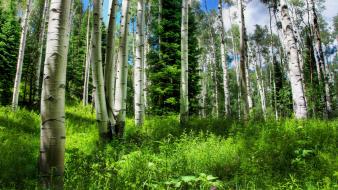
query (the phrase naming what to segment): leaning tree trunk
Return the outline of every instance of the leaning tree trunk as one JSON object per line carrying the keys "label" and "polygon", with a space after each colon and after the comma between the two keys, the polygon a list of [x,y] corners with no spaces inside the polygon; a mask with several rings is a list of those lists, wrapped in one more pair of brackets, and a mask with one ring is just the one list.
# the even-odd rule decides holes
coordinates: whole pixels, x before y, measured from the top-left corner
{"label": "leaning tree trunk", "polygon": [[137,5],[137,25],[136,46],[136,58],[134,68],[134,84],[135,84],[134,88],[135,92],[134,97],[135,121],[136,126],[142,126],[144,117],[144,101],[143,88],[144,82],[143,84],[144,76],[144,43],[144,4],[143,0],[138,0]]}
{"label": "leaning tree trunk", "polygon": [[101,28],[102,19],[101,21],[102,7],[102,0],[93,0],[93,26],[92,43],[91,41],[92,46],[92,50],[91,57],[92,61],[93,77],[93,83],[95,90],[95,99],[96,117],[97,123],[99,130],[99,134],[102,141],[109,140],[111,137],[111,132],[108,127],[109,122],[107,109],[106,104],[105,90],[103,73],[102,58],[101,41],[102,37]]}
{"label": "leaning tree trunk", "polygon": [[118,0],[112,0],[111,3],[111,8],[110,12],[108,29],[107,46],[105,62],[106,62],[105,67],[105,92],[106,104],[110,125],[114,125],[115,123],[114,115],[113,110],[114,103],[115,79],[115,61],[114,63],[115,57],[115,41],[116,19],[116,13]]}
{"label": "leaning tree trunk", "polygon": [[44,67],[44,76],[41,99],[41,130],[40,145],[39,168],[42,186],[47,189],[63,189],[64,164],[65,142],[65,92],[66,78],[67,58],[69,39],[69,27],[70,1],[66,0],[51,0],[51,7],[49,13],[49,23],[47,36],[46,55]]}
{"label": "leaning tree trunk", "polygon": [[247,85],[248,81],[246,79],[246,72],[247,72],[245,67],[247,59],[247,49],[246,36],[246,32],[244,16],[244,9],[242,0],[239,0],[240,22],[241,20],[240,29],[240,61],[241,81],[241,93],[244,104],[243,114],[243,118],[244,120],[248,120],[249,118],[249,113],[248,92]]}
{"label": "leaning tree trunk", "polygon": [[228,116],[229,116],[230,110],[230,94],[228,86],[228,70],[226,61],[225,42],[225,29],[223,21],[222,4],[222,0],[219,0],[218,2],[219,16],[219,21],[221,24],[220,31],[221,29],[221,58],[223,73],[223,81],[224,93],[224,97],[225,115]]}
{"label": "leaning tree trunk", "polygon": [[292,25],[288,12],[288,7],[284,0],[281,0],[281,17],[283,30],[285,37],[285,42],[287,49],[289,61],[289,76],[291,84],[292,94],[294,106],[294,111],[296,119],[303,119],[307,118],[307,105],[305,97],[304,88],[298,56],[297,44]]}
{"label": "leaning tree trunk", "polygon": [[36,70],[35,89],[35,96],[36,100],[39,100],[40,90],[40,82],[41,68],[43,57],[43,52],[45,45],[46,29],[46,25],[48,22],[48,12],[50,0],[45,0],[43,16],[42,15],[42,20],[40,32],[41,32],[39,42],[39,57],[37,66]]}
{"label": "leaning tree trunk", "polygon": [[188,0],[183,0],[182,3],[182,11],[181,32],[181,77],[180,104],[180,117],[181,123],[183,123],[187,122],[189,115],[189,111],[188,90],[188,40],[188,23],[189,5]]}
{"label": "leaning tree trunk", "polygon": [[20,87],[22,72],[23,63],[24,59],[25,48],[26,44],[26,40],[28,29],[28,21],[31,10],[31,8],[32,0],[27,0],[27,5],[25,14],[23,18],[22,30],[21,35],[20,43],[19,52],[17,63],[17,67],[15,81],[13,92],[12,105],[13,110],[15,110],[17,109],[19,96]]}
{"label": "leaning tree trunk", "polygon": [[83,104],[86,105],[88,104],[89,88],[89,78],[90,74],[91,56],[91,38],[90,31],[91,31],[90,27],[91,13],[89,8],[91,7],[89,6],[88,5],[87,14],[88,19],[87,22],[86,41],[86,46],[85,63],[85,73],[84,78],[83,97]]}
{"label": "leaning tree trunk", "polygon": [[121,25],[120,34],[120,42],[118,56],[118,60],[116,68],[117,68],[116,73],[116,81],[115,96],[114,111],[114,115],[116,119],[115,130],[117,135],[123,136],[125,124],[126,110],[127,88],[128,61],[128,53],[127,49],[128,49],[127,45],[128,36],[129,14],[129,6],[130,0],[123,0],[122,5]]}
{"label": "leaning tree trunk", "polygon": [[323,94],[325,101],[325,107],[324,109],[325,117],[328,117],[332,111],[332,104],[330,92],[329,78],[328,73],[326,70],[325,63],[325,59],[321,40],[319,22],[318,24],[318,19],[314,0],[310,0],[311,9],[312,15],[312,24],[315,40],[316,38],[316,55],[319,68],[318,69],[318,75],[320,82],[321,86],[324,90]]}

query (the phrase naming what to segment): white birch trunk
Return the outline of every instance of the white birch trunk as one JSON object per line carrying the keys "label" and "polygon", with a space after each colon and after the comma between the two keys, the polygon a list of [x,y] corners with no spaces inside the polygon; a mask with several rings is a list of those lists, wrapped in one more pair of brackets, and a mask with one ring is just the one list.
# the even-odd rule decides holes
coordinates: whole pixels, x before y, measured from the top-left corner
{"label": "white birch trunk", "polygon": [[219,21],[221,24],[220,31],[221,29],[221,58],[223,73],[223,80],[224,98],[224,107],[225,116],[229,116],[230,112],[230,94],[228,86],[228,70],[226,61],[226,57],[225,46],[226,46],[225,41],[225,29],[223,21],[222,4],[222,0],[219,0],[218,3],[219,17]]}
{"label": "white birch trunk", "polygon": [[182,11],[181,32],[181,77],[180,104],[180,115],[181,123],[183,123],[187,122],[189,115],[189,111],[188,90],[188,40],[188,31],[189,5],[188,0],[183,0],[182,3]]}
{"label": "white birch trunk", "polygon": [[248,82],[246,76],[247,71],[245,67],[247,59],[246,31],[245,27],[244,10],[243,4],[242,0],[239,0],[238,5],[239,3],[240,19],[240,23],[241,21],[240,28],[240,56],[241,54],[240,61],[241,81],[241,93],[244,104],[243,114],[243,118],[244,120],[248,120],[249,118],[249,103],[248,90],[247,86]]}
{"label": "white birch trunk", "polygon": [[49,23],[47,36],[46,55],[44,67],[44,75],[41,99],[41,130],[40,145],[39,168],[42,186],[47,189],[63,189],[64,164],[65,142],[65,94],[66,78],[67,58],[69,39],[69,27],[70,1],[66,0],[51,0],[51,5],[49,13]]}
{"label": "white birch trunk", "polygon": [[127,87],[128,62],[128,54],[127,47],[129,19],[129,6],[130,0],[123,0],[122,5],[121,25],[120,34],[120,42],[118,54],[118,60],[116,68],[117,68],[116,73],[116,81],[115,94],[114,113],[116,120],[116,127],[115,125],[116,135],[123,136],[125,124],[126,110]]}
{"label": "white birch trunk", "polygon": [[115,42],[116,20],[116,12],[118,0],[112,0],[111,2],[111,6],[109,18],[107,42],[106,56],[105,63],[106,61],[105,68],[105,97],[107,102],[106,103],[109,121],[111,126],[115,124],[115,122],[113,110],[114,103],[115,79],[115,61],[114,63],[115,57]]}
{"label": "white birch trunk", "polygon": [[21,35],[20,42],[19,52],[18,56],[16,73],[15,82],[13,91],[12,106],[13,110],[16,110],[18,106],[18,102],[20,91],[20,86],[22,74],[22,70],[24,58],[26,42],[26,40],[29,24],[28,22],[31,9],[32,0],[27,0],[26,11],[24,15],[23,20]]}
{"label": "white birch trunk", "polygon": [[134,98],[135,120],[135,125],[137,126],[141,126],[143,125],[144,115],[144,97],[143,93],[144,77],[144,4],[143,0],[138,0],[137,5],[137,24],[136,45],[136,58],[134,68],[134,85],[135,83],[134,90],[135,91]]}
{"label": "white birch trunk", "polygon": [[93,82],[95,90],[95,98],[96,118],[99,130],[99,134],[102,141],[108,140],[111,136],[110,130],[108,128],[108,116],[106,104],[105,90],[104,81],[102,61],[101,42],[102,36],[101,32],[102,14],[102,0],[93,0],[93,22],[92,47],[92,54],[91,52],[93,75]]}
{"label": "white birch trunk", "polygon": [[91,42],[90,27],[91,13],[89,8],[91,7],[89,5],[87,10],[88,12],[87,24],[86,39],[86,46],[85,63],[85,73],[84,78],[83,97],[83,104],[86,105],[88,104],[89,88],[89,78],[90,74],[91,58]]}
{"label": "white birch trunk", "polygon": [[295,117],[298,119],[303,119],[307,118],[307,105],[304,92],[304,87],[303,83],[298,54],[296,38],[295,38],[292,25],[290,19],[288,11],[288,7],[284,0],[281,0],[281,17],[283,30],[285,37],[285,43],[288,50],[289,60],[289,74],[291,85],[294,108]]}
{"label": "white birch trunk", "polygon": [[324,89],[323,95],[325,100],[325,117],[328,117],[332,111],[332,104],[330,92],[329,78],[328,73],[326,70],[325,63],[325,59],[321,40],[320,31],[316,9],[314,0],[310,0],[310,5],[312,16],[312,24],[314,36],[316,40],[316,44],[315,46],[316,48],[317,68],[319,80],[322,85]]}
{"label": "white birch trunk", "polygon": [[40,93],[40,81],[41,69],[43,57],[43,51],[45,46],[46,30],[46,26],[48,22],[48,12],[50,0],[45,0],[44,9],[42,19],[41,28],[40,33],[41,31],[39,42],[39,57],[37,66],[36,70],[35,89],[35,96],[37,99],[38,101]]}

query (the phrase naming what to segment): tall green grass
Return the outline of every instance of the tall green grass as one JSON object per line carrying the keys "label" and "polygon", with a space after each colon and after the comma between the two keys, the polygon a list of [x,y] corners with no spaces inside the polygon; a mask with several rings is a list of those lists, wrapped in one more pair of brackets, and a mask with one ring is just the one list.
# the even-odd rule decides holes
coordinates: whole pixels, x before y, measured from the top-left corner
{"label": "tall green grass", "polygon": [[[90,107],[75,104],[67,107],[66,114],[67,137],[66,142],[65,189],[209,189],[213,187],[220,189],[337,189],[338,174],[337,143],[337,120],[329,121],[314,120],[304,121],[287,120],[262,122],[253,120],[245,125],[232,120],[192,118],[186,126],[180,126],[176,116],[161,117],[157,116],[148,117],[143,128],[135,127],[132,119],[128,119],[125,137],[121,140],[115,140],[103,147],[97,145],[98,134],[95,122],[95,115]],[[37,172],[37,159],[39,148],[39,114],[22,109],[14,113],[8,108],[0,108],[0,189],[36,189]]]}

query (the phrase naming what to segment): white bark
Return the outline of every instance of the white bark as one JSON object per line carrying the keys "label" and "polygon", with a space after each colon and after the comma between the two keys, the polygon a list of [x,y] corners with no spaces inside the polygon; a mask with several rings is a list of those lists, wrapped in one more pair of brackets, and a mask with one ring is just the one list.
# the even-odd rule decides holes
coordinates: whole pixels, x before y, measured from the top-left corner
{"label": "white bark", "polygon": [[84,78],[83,97],[83,104],[86,105],[88,104],[89,88],[89,78],[90,74],[91,58],[91,44],[90,25],[91,13],[89,8],[91,7],[89,5],[87,10],[88,12],[87,24],[86,39],[86,46],[85,63],[85,73]]}
{"label": "white bark", "polygon": [[92,43],[92,51],[91,56],[92,60],[93,78],[93,82],[95,90],[95,98],[96,118],[99,130],[99,133],[101,140],[106,140],[110,138],[110,132],[108,129],[108,116],[106,104],[105,90],[103,73],[102,62],[101,42],[102,36],[101,32],[102,12],[102,0],[93,0],[93,26]]}
{"label": "white bark", "polygon": [[115,94],[114,113],[116,120],[116,124],[115,129],[118,136],[123,136],[125,124],[126,110],[127,87],[128,62],[128,53],[127,49],[128,49],[127,45],[129,20],[129,6],[130,0],[123,0],[122,5],[121,25],[120,32],[120,42],[118,54],[118,60],[116,68],[117,68],[116,73],[116,81]]}
{"label": "white bark", "polygon": [[44,75],[41,99],[41,133],[39,167],[42,185],[48,189],[63,189],[64,164],[65,142],[65,96],[66,76],[67,58],[69,39],[69,27],[70,1],[66,0],[51,0],[51,5],[49,13],[49,23],[47,36],[46,55],[44,67]]}
{"label": "white bark", "polygon": [[27,33],[28,31],[28,27],[29,23],[28,22],[31,9],[32,0],[27,0],[26,11],[24,15],[23,20],[21,35],[20,41],[19,54],[18,56],[16,73],[14,88],[13,91],[12,106],[13,110],[17,110],[19,95],[20,91],[20,87],[22,72],[23,63],[24,59],[25,50]]}
{"label": "white bark", "polygon": [[228,116],[230,112],[230,94],[228,86],[228,70],[226,61],[226,57],[225,46],[226,46],[225,41],[225,29],[223,21],[222,4],[222,0],[219,0],[218,3],[219,17],[219,21],[221,24],[220,31],[221,29],[221,58],[223,73],[223,80],[224,98],[225,116]]}
{"label": "white bark", "polygon": [[325,100],[325,117],[328,117],[332,111],[332,104],[330,92],[329,78],[328,71],[326,71],[325,60],[322,44],[321,40],[320,31],[316,9],[314,0],[310,0],[310,4],[312,16],[312,24],[314,36],[316,40],[316,55],[317,69],[319,80],[322,85],[324,89],[323,96]]}
{"label": "white bark", "polygon": [[48,23],[48,12],[50,0],[45,0],[44,9],[42,19],[41,28],[40,33],[41,31],[39,42],[39,47],[40,45],[39,52],[39,57],[37,66],[36,71],[35,91],[35,95],[37,99],[39,99],[40,91],[40,82],[41,68],[43,57],[43,51],[45,46],[46,30],[46,26]]}
{"label": "white bark", "polygon": [[105,68],[105,97],[107,101],[106,103],[109,121],[110,125],[114,125],[115,121],[113,111],[114,102],[115,80],[115,41],[116,19],[116,12],[118,0],[112,0],[111,2],[111,6],[109,18],[108,32],[107,43],[106,56],[105,63],[106,61]]}
{"label": "white bark", "polygon": [[285,43],[288,51],[289,64],[288,62],[289,70],[289,74],[291,85],[295,116],[298,119],[303,119],[307,118],[307,104],[305,99],[304,88],[301,72],[298,54],[297,45],[296,39],[294,35],[293,29],[288,12],[288,7],[284,0],[281,0],[281,17],[283,30],[285,37]]}
{"label": "white bark", "polygon": [[181,32],[181,77],[180,104],[180,114],[181,122],[184,122],[183,123],[187,121],[189,116],[189,110],[188,89],[188,39],[188,29],[189,7],[188,0],[183,0],[182,3],[182,11]]}
{"label": "white bark", "polygon": [[135,91],[134,98],[135,120],[135,122],[136,126],[142,126],[144,118],[144,97],[143,93],[144,77],[144,4],[143,0],[138,0],[137,5],[137,24],[136,45],[136,58],[134,68],[134,85],[135,83],[134,90]]}
{"label": "white bark", "polygon": [[243,114],[243,118],[244,120],[248,120],[249,116],[249,103],[248,90],[247,86],[248,82],[246,76],[247,71],[245,67],[247,59],[247,53],[246,36],[246,32],[244,14],[244,9],[242,0],[239,0],[238,5],[239,3],[240,19],[240,23],[241,21],[240,28],[240,55],[241,53],[240,61],[241,81],[241,93],[244,104]]}
{"label": "white bark", "polygon": [[257,49],[257,53],[254,49],[253,51],[254,55],[252,55],[253,59],[253,62],[255,67],[255,71],[256,81],[260,97],[261,107],[263,114],[263,115],[266,120],[266,104],[265,87],[264,82],[262,78],[261,65],[262,60],[261,59],[262,54],[261,56],[260,48],[255,46],[252,48]]}

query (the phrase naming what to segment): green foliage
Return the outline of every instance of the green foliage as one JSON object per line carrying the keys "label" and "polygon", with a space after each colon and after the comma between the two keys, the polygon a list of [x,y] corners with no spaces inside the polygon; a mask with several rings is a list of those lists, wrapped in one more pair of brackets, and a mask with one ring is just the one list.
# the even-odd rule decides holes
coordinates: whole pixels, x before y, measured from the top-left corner
{"label": "green foliage", "polygon": [[0,105],[6,105],[10,103],[12,92],[11,94],[11,89],[14,84],[13,81],[14,81],[16,65],[17,58],[20,39],[20,24],[15,14],[16,14],[14,3],[12,0],[10,3],[11,6],[5,10],[0,6],[0,69],[1,73],[0,86]]}
{"label": "green foliage", "polygon": [[[337,188],[337,170],[338,166],[337,155],[337,121],[324,121],[316,120],[304,121],[288,120],[260,122],[256,121],[251,121],[246,125],[234,121],[216,120],[211,119],[205,120],[194,118],[184,127],[179,125],[178,116],[158,117],[147,118],[143,128],[135,127],[132,119],[128,119],[125,137],[121,140],[115,140],[104,146],[97,146],[98,134],[95,123],[95,116],[91,107],[73,103],[66,110],[66,123],[67,129],[65,185],[65,189],[209,189],[213,188],[222,189],[332,189]],[[4,107],[0,109],[0,147],[1,151],[0,164],[0,189],[35,189],[37,177],[36,164],[39,147],[39,116],[35,113],[22,109],[14,113],[9,108]]]}
{"label": "green foliage", "polygon": [[[181,0],[174,0],[170,1],[163,1],[162,21],[158,25],[158,20],[154,19],[150,28],[154,35],[149,39],[151,50],[148,55],[149,67],[148,72],[151,85],[149,87],[149,94],[151,105],[151,113],[161,115],[180,111],[179,110],[180,84],[181,50],[180,46],[181,42],[180,32],[181,28]],[[191,9],[189,16],[189,82],[189,92],[190,108],[193,114],[197,112],[197,96],[200,88],[198,84],[199,80],[198,73],[198,59],[200,52],[197,40],[198,31],[195,16]],[[158,15],[158,9],[152,9],[152,15]],[[158,6],[156,0],[154,6]],[[159,38],[161,39],[161,43],[159,45]]]}

